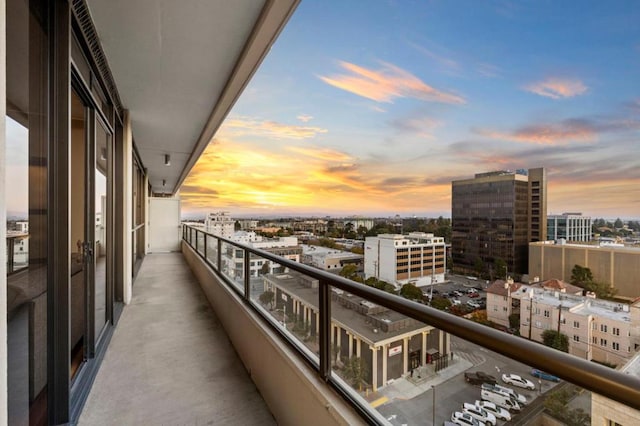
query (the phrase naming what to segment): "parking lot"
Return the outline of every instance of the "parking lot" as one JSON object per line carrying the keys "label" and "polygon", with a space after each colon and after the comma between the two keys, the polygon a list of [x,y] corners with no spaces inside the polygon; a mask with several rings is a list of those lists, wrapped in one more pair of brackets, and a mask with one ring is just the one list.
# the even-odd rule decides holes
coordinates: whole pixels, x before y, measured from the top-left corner
{"label": "parking lot", "polygon": [[447,282],[442,283],[432,286],[422,287],[423,292],[428,299],[442,297],[450,300],[453,305],[467,306],[473,309],[482,309],[486,308],[486,289],[489,284],[485,281],[457,275],[447,275]]}

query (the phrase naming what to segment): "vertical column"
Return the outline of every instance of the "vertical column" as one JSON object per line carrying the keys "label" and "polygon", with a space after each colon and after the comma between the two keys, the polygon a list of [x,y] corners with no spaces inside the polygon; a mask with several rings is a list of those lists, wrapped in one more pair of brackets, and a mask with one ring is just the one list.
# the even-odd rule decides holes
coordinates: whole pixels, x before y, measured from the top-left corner
{"label": "vertical column", "polygon": [[341,345],[341,337],[342,333],[341,332],[341,328],[338,326],[336,326],[336,334],[337,332],[336,339],[336,344],[339,348]]}
{"label": "vertical column", "polygon": [[386,344],[382,346],[382,384],[386,386],[387,380],[387,372],[388,350],[388,344]]}
{"label": "vertical column", "polygon": [[348,338],[348,348],[349,358],[352,358],[353,354],[353,336],[351,333],[347,332]]}
{"label": "vertical column", "polygon": [[360,338],[358,337],[356,337],[356,357],[361,357],[361,344],[362,342]]}
{"label": "vertical column", "polygon": [[444,342],[444,332],[440,331],[439,332],[439,345],[438,349],[440,354],[442,355],[446,353],[447,352],[444,352],[445,347]]}
{"label": "vertical column", "polygon": [[427,344],[427,340],[429,333],[430,332],[422,332],[422,338],[421,359],[421,365],[426,365],[426,358]]}
{"label": "vertical column", "polygon": [[318,335],[319,331],[320,317],[319,311],[315,313],[316,319],[316,332]]}
{"label": "vertical column", "polygon": [[374,392],[377,391],[377,384],[378,386],[377,379],[378,375],[377,373],[378,369],[377,354],[377,348],[372,346],[369,347],[372,352],[372,389]]}
{"label": "vertical column", "polygon": [[408,351],[409,347],[408,344],[409,340],[406,336],[404,339],[403,337],[403,374],[406,374],[408,371],[408,355],[409,357]]}
{"label": "vertical column", "polygon": [[0,195],[0,236],[0,351],[0,424],[7,424],[8,420],[7,411],[8,406],[7,371],[7,359],[8,355],[7,340],[7,294],[6,245],[6,215],[5,192],[6,142],[6,46],[6,0],[0,0]]}
{"label": "vertical column", "polygon": [[134,226],[133,219],[133,183],[133,144],[131,122],[131,118],[128,110],[124,112],[123,127],[123,138],[122,138],[124,158],[120,160],[124,162],[123,166],[124,174],[122,179],[124,190],[124,212],[116,212],[116,214],[124,214],[123,223],[123,232],[124,236],[123,243],[124,250],[121,254],[123,257],[123,302],[128,305],[131,301],[132,295],[132,278],[133,274],[132,243],[132,230]]}

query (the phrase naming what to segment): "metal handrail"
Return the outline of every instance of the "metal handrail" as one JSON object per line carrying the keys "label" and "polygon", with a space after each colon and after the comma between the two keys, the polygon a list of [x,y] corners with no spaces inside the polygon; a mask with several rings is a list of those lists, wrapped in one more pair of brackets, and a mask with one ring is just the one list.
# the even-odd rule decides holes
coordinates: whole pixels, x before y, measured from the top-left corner
{"label": "metal handrail", "polygon": [[[640,379],[590,361],[545,346],[539,343],[509,334],[383,291],[310,266],[287,259],[262,250],[247,246],[207,232],[199,228],[198,231],[224,242],[314,278],[329,285],[364,298],[386,308],[399,312],[409,317],[523,363],[543,370],[590,391],[640,410]],[[185,238],[188,245],[193,244]]]}

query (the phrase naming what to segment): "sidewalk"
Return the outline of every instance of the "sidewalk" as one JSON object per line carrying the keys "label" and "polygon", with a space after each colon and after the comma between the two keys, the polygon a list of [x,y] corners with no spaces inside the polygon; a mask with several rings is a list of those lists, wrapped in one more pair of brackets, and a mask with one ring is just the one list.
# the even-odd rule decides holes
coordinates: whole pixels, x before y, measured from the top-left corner
{"label": "sidewalk", "polygon": [[433,372],[433,365],[422,366],[414,370],[413,377],[408,374],[403,377],[388,382],[388,384],[379,388],[376,392],[369,394],[366,399],[370,402],[377,401],[385,398],[384,402],[394,400],[406,400],[411,399],[425,392],[451,378],[462,373],[473,366],[472,363],[454,354],[453,362],[448,367],[437,372]]}

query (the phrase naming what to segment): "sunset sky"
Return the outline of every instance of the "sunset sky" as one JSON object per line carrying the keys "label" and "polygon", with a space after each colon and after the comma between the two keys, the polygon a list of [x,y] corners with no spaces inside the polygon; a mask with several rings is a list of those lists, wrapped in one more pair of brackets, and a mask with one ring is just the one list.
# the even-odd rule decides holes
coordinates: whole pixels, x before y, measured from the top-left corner
{"label": "sunset sky", "polygon": [[303,0],[273,48],[181,189],[184,215],[228,209],[234,216],[315,215],[450,216],[451,181],[490,170],[546,167],[548,172],[548,214],[579,211],[597,217],[640,218],[640,1],[560,1],[317,1]]}

